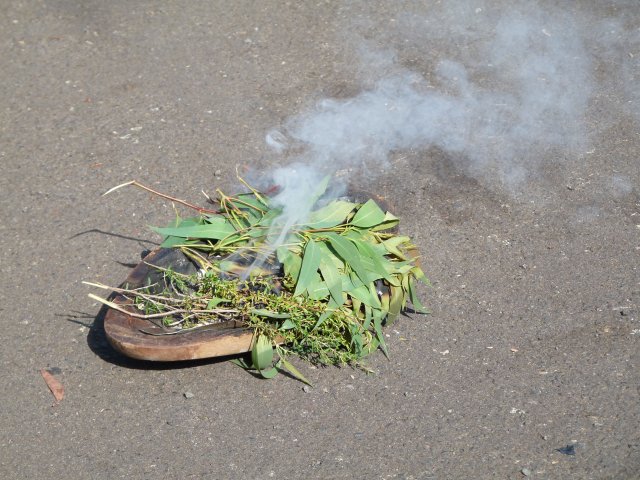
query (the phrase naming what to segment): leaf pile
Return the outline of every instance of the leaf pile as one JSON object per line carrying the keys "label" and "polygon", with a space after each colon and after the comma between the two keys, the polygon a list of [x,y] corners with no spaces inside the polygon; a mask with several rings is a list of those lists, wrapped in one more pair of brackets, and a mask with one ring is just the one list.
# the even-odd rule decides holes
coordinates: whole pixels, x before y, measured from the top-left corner
{"label": "leaf pile", "polygon": [[408,237],[395,234],[400,219],[382,209],[374,200],[358,203],[342,200],[323,201],[325,182],[313,196],[313,209],[306,219],[292,226],[282,220],[282,211],[269,197],[250,187],[250,192],[230,197],[219,191],[219,213],[205,213],[189,218],[178,218],[167,227],[153,229],[164,237],[161,247],[178,248],[201,267],[197,276],[188,277],[169,271],[165,272],[165,282],[173,287],[153,296],[147,291],[126,291],[141,311],[163,317],[163,325],[187,329],[232,318],[241,320],[256,332],[251,365],[267,378],[275,375],[273,352],[275,348],[279,358],[275,365],[306,381],[285,358],[290,352],[320,364],[358,364],[360,359],[379,347],[388,354],[382,327],[392,323],[411,301],[415,312],[425,312],[416,294],[416,281],[427,281],[416,261],[415,248]]}

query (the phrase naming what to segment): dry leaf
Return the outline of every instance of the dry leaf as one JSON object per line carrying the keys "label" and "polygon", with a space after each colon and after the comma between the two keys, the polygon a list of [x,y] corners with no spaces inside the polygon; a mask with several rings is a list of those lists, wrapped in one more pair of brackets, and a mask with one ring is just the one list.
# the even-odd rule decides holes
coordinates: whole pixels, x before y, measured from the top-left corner
{"label": "dry leaf", "polygon": [[41,374],[50,390],[54,396],[57,402],[59,402],[63,399],[64,395],[64,388],[60,381],[57,380],[51,373],[44,369],[42,369]]}

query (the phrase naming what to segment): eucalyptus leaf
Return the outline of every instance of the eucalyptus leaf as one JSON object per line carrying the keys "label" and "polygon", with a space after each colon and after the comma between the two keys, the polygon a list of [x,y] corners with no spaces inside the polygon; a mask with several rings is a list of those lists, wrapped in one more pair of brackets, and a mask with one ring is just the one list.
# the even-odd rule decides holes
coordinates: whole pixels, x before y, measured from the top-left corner
{"label": "eucalyptus leaf", "polygon": [[252,209],[258,211],[263,212],[269,207],[266,205],[252,193],[243,193],[245,194],[240,194],[231,199],[232,203],[239,208],[244,210],[248,209]]}
{"label": "eucalyptus leaf", "polygon": [[297,278],[296,288],[294,292],[294,296],[301,295],[314,280],[316,272],[318,271],[320,260],[320,250],[318,249],[315,241],[311,240],[306,243],[303,259],[298,279]]}
{"label": "eucalyptus leaf", "polygon": [[251,352],[251,356],[254,368],[261,371],[266,369],[272,366],[274,354],[272,342],[266,335],[259,334]]}
{"label": "eucalyptus leaf", "polygon": [[311,382],[297,369],[288,361],[285,358],[281,357],[280,361],[283,367],[291,374],[297,379],[310,386],[313,386]]}
{"label": "eucalyptus leaf", "polygon": [[390,296],[388,312],[387,317],[385,324],[388,326],[394,323],[397,318],[404,307],[404,298],[403,292],[401,287],[392,286],[390,289]]}
{"label": "eucalyptus leaf", "polygon": [[321,326],[334,312],[334,310],[327,308],[320,316],[311,331],[315,330]]}
{"label": "eucalyptus leaf", "polygon": [[341,306],[343,302],[342,287],[342,281],[339,272],[331,260],[327,258],[322,258],[319,265],[320,271],[331,296],[335,303]]}
{"label": "eucalyptus leaf", "polygon": [[293,252],[286,247],[282,246],[277,248],[277,257],[279,262],[283,265],[284,269],[285,276],[290,276],[295,284],[298,280],[299,275],[302,264],[302,260],[301,256]]}
{"label": "eucalyptus leaf", "polygon": [[347,264],[352,268],[362,281],[366,283],[369,281],[370,275],[361,262],[360,255],[355,245],[349,240],[341,236],[334,233],[327,233],[326,236],[332,247],[342,259]]}
{"label": "eucalyptus leaf", "polygon": [[232,359],[231,362],[232,363],[246,370],[250,370],[252,367],[242,358],[234,358],[236,359]]}
{"label": "eucalyptus leaf", "polygon": [[402,260],[407,260],[405,255],[398,247],[401,245],[410,243],[410,238],[405,236],[394,236],[382,242],[382,243],[388,252],[396,256]]}
{"label": "eucalyptus leaf", "polygon": [[348,292],[349,295],[359,300],[363,303],[370,306],[378,309],[381,307],[380,302],[376,295],[372,295],[371,290],[365,286],[361,286],[352,290]]}
{"label": "eucalyptus leaf", "polygon": [[385,218],[385,213],[377,204],[374,200],[369,200],[361,206],[356,213],[350,223],[355,226],[363,228],[369,228],[380,224]]}
{"label": "eucalyptus leaf", "polygon": [[325,282],[317,272],[313,275],[313,279],[310,283],[307,288],[308,297],[314,300],[319,300],[324,299],[330,294],[328,287]]}
{"label": "eucalyptus leaf", "polygon": [[356,246],[361,255],[361,258],[369,260],[371,266],[367,268],[376,275],[375,279],[382,278],[389,279],[391,278],[390,274],[385,267],[389,262],[384,256],[377,254],[370,244],[363,241],[351,240]]}
{"label": "eucalyptus leaf", "polygon": [[344,261],[329,248],[326,238],[320,235],[312,237],[318,239],[317,244],[318,248],[320,249],[321,261],[327,263],[331,262],[336,269],[340,272],[344,272],[345,266]]}
{"label": "eucalyptus leaf", "polygon": [[375,232],[379,231],[383,232],[389,230],[391,230],[397,227],[399,223],[399,219],[391,213],[386,212],[385,216],[382,222],[372,227],[371,230]]}
{"label": "eucalyptus leaf", "polygon": [[413,281],[409,280],[409,286],[408,291],[410,299],[415,311],[418,313],[430,313],[421,303],[415,291],[415,286]]}
{"label": "eucalyptus leaf", "polygon": [[369,305],[365,304],[365,321],[363,325],[364,330],[368,330],[370,326],[373,316],[372,307]]}
{"label": "eucalyptus leaf", "polygon": [[325,175],[311,195],[310,198],[310,202],[309,202],[311,206],[315,205],[318,200],[325,194],[331,179],[330,175]]}
{"label": "eucalyptus leaf", "polygon": [[278,374],[278,370],[274,367],[272,367],[272,368],[264,370],[259,370],[260,375],[265,379],[269,379],[273,378]]}
{"label": "eucalyptus leaf", "polygon": [[278,319],[287,319],[291,317],[291,314],[274,312],[269,310],[263,309],[251,309],[250,313],[258,316],[271,318]]}
{"label": "eucalyptus leaf", "polygon": [[314,229],[319,229],[333,227],[345,223],[348,216],[353,210],[355,208],[356,204],[344,201],[333,201],[320,209],[312,212],[305,223],[307,227]]}
{"label": "eucalyptus leaf", "polygon": [[374,310],[373,315],[373,319],[374,329],[376,333],[376,337],[380,343],[380,347],[383,352],[388,359],[389,356],[385,340],[384,335],[382,331],[382,316],[381,312]]}
{"label": "eucalyptus leaf", "polygon": [[[184,245],[188,242],[185,238],[181,237],[171,236],[166,236],[160,246],[162,248],[171,248]],[[192,240],[191,243],[195,243]]]}
{"label": "eucalyptus leaf", "polygon": [[222,298],[216,297],[212,297],[208,302],[206,308],[207,310],[211,310],[213,309],[220,304],[229,302],[229,300]]}
{"label": "eucalyptus leaf", "polygon": [[297,327],[296,326],[296,325],[292,320],[288,319],[286,320],[285,320],[279,328],[279,330],[289,330]]}
{"label": "eucalyptus leaf", "polygon": [[237,230],[230,224],[228,220],[223,217],[212,217],[209,223],[201,225],[196,225],[160,228],[153,228],[156,232],[166,236],[173,236],[185,238],[212,239],[220,240],[232,234]]}

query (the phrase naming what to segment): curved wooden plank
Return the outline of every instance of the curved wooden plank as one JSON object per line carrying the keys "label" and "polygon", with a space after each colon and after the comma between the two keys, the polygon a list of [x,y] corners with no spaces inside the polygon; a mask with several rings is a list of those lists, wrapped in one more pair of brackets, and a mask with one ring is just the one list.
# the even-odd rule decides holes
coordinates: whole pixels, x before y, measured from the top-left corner
{"label": "curved wooden plank", "polygon": [[[153,326],[146,320],[134,317],[110,308],[105,316],[104,325],[106,336],[110,344],[118,351],[131,358],[155,361],[174,361],[209,358],[244,353],[250,351],[253,340],[253,331],[244,327],[237,321],[225,322],[182,334],[154,336],[141,332]],[[132,289],[143,285],[151,270],[147,263],[159,265],[171,260],[168,256],[177,250],[160,249],[151,253],[138,265],[134,269],[124,282]],[[121,296],[116,296],[113,301],[119,303],[125,303],[126,299]]]}

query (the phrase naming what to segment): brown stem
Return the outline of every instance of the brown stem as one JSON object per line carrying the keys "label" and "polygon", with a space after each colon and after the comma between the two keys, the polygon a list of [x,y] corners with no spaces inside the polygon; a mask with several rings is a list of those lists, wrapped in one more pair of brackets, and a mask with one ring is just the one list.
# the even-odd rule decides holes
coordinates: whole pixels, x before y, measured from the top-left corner
{"label": "brown stem", "polygon": [[199,207],[183,200],[164,194],[133,180],[129,182],[119,185],[107,191],[104,195],[106,195],[124,186],[132,185],[147,191],[156,195],[174,202],[196,210],[201,213],[210,213],[215,214],[220,212],[217,210],[213,210]]}

